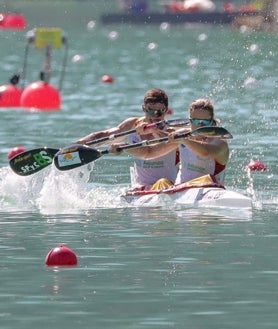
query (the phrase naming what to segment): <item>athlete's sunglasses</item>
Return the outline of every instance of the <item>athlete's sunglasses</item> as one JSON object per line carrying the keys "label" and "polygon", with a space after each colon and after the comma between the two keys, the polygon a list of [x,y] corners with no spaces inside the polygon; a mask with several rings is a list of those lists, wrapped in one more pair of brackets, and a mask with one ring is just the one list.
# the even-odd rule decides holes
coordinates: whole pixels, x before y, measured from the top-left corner
{"label": "athlete's sunglasses", "polygon": [[192,125],[201,125],[201,124],[205,126],[208,126],[212,124],[213,120],[211,119],[204,119],[190,118],[190,121]]}
{"label": "athlete's sunglasses", "polygon": [[160,116],[166,113],[167,112],[167,108],[159,109],[153,109],[149,107],[144,107],[145,111],[151,116]]}

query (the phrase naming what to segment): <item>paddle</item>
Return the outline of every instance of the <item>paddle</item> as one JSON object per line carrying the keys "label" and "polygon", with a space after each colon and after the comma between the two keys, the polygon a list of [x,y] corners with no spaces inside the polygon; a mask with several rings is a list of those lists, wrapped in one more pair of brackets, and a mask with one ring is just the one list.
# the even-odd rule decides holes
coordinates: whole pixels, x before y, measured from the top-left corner
{"label": "paddle", "polygon": [[32,149],[32,150],[21,153],[12,158],[9,162],[11,169],[17,174],[23,176],[27,176],[35,173],[41,170],[51,164],[54,156],[59,150],[55,148],[42,147],[40,148]]}
{"label": "paddle", "polygon": [[[55,154],[59,151],[59,149],[46,147],[40,147],[42,148],[37,148],[27,151],[21,153],[12,158],[9,162],[11,169],[17,174],[22,176],[26,176],[31,175],[43,169],[51,164]],[[173,126],[181,126],[189,124],[189,119],[176,119],[172,120],[166,120],[151,124],[147,125],[147,129],[155,126],[162,127],[166,125]],[[136,129],[130,130],[108,136],[97,139],[86,143],[86,145],[100,144],[106,141],[111,141],[117,138],[131,134],[136,132]]]}
{"label": "paddle", "polygon": [[[101,157],[103,155],[109,153],[109,149],[104,150],[100,151],[94,148],[91,148],[85,145],[76,144],[66,148],[62,149],[54,155],[54,164],[59,170],[64,171],[76,168],[94,161]],[[193,136],[218,137],[228,139],[233,137],[226,129],[222,127],[212,126],[204,126],[206,127],[201,127],[191,132],[184,133],[176,135],[173,139],[179,139],[184,138],[189,136]],[[134,148],[145,146],[168,141],[168,137],[156,138],[158,139],[147,140],[137,143],[122,146],[118,148],[119,151]]]}

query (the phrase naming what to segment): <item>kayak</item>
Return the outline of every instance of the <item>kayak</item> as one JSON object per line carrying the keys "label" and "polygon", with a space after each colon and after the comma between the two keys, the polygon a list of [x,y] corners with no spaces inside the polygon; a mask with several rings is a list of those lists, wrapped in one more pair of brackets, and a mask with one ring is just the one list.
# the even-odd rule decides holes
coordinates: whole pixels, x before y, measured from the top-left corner
{"label": "kayak", "polygon": [[183,205],[189,207],[210,207],[225,208],[248,209],[252,209],[252,199],[238,192],[227,189],[216,181],[214,177],[210,175],[206,175],[199,178],[183,183],[174,185],[168,188],[160,190],[143,190],[137,191],[129,190],[121,196],[121,197],[134,206],[149,206],[165,204],[169,202],[172,204]]}

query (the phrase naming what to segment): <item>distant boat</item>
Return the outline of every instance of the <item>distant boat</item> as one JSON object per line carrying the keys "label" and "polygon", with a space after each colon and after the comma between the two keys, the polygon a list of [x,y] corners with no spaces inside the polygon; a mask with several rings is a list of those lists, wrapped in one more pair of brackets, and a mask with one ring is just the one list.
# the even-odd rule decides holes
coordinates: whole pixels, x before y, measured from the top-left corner
{"label": "distant boat", "polygon": [[249,6],[242,6],[238,8],[234,8],[230,7],[223,10],[204,11],[195,8],[190,10],[185,10],[181,2],[173,1],[175,2],[169,2],[164,4],[164,12],[148,12],[147,10],[127,11],[123,13],[115,13],[103,14],[100,21],[104,24],[159,24],[166,22],[172,24],[196,23],[209,24],[230,24],[238,17],[247,17],[260,15],[260,12],[255,7]]}
{"label": "distant boat", "polygon": [[261,14],[257,11],[237,12],[221,12],[216,11],[214,12],[199,12],[177,13],[153,13],[131,14],[127,13],[127,14],[118,13],[104,14],[101,16],[101,20],[102,24],[146,24],[144,25],[153,24],[160,24],[166,22],[172,24],[198,23],[207,24],[231,24],[235,18],[239,17],[243,17],[256,16]]}
{"label": "distant boat", "polygon": [[24,16],[20,14],[12,13],[0,13],[0,29],[11,29],[22,30],[26,28],[26,21]]}

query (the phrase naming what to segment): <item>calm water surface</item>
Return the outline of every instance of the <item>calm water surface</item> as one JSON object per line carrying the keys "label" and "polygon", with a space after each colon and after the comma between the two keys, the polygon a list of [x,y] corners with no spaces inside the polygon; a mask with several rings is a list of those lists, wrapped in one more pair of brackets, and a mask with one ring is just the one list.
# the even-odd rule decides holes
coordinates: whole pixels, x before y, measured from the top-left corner
{"label": "calm water surface", "polygon": [[[44,113],[28,112],[21,109],[1,109],[0,134],[0,232],[1,264],[0,317],[1,329],[34,328],[185,328],[192,329],[277,328],[278,317],[277,266],[278,233],[277,224],[277,155],[278,151],[277,98],[277,35],[242,31],[218,27],[170,27],[162,30],[158,27],[97,27],[89,31],[86,26],[66,30],[69,43],[69,53],[67,71],[62,91],[62,107],[60,111]],[[164,206],[148,208],[129,208],[118,197],[129,185],[128,169],[132,161],[130,157],[106,155],[90,166],[63,173],[49,167],[35,175],[24,178],[16,175],[8,168],[7,154],[14,145],[21,145],[29,149],[45,145],[58,148],[69,144],[89,132],[110,127],[129,116],[139,115],[144,91],[154,87],[165,89],[168,93],[173,114],[170,118],[184,118],[187,114],[187,106],[196,97],[208,97],[214,101],[217,115],[235,138],[230,141],[231,157],[226,180],[227,186],[253,197],[254,205],[252,212],[208,209],[189,209]],[[6,31],[2,33],[1,59],[2,83],[6,83],[11,75],[22,68],[26,32],[10,33]],[[78,266],[71,268],[46,268],[43,262],[48,250],[60,244],[65,244],[74,250],[78,258]],[[38,79],[42,64],[42,54],[31,50],[27,79],[29,83]],[[267,165],[268,171],[261,173],[248,173],[245,168],[251,159],[259,159]],[[53,71],[51,83],[57,86],[62,55],[58,52],[53,55]],[[104,74],[111,74],[115,80],[113,84],[102,84],[99,78]]]}

